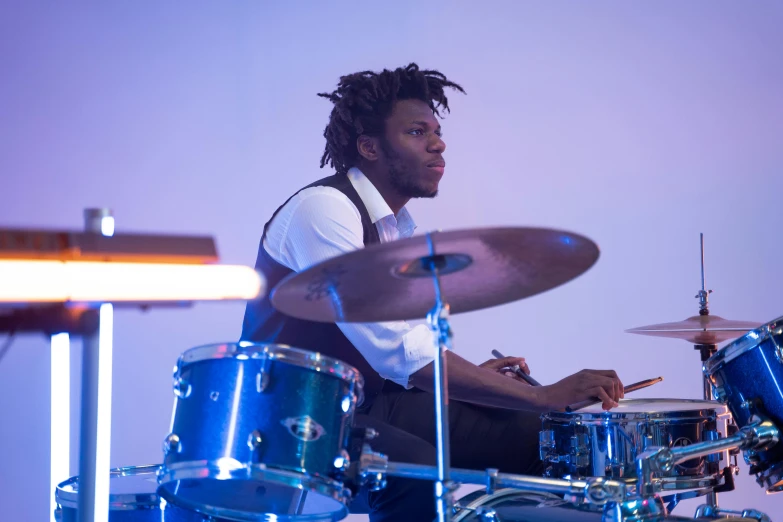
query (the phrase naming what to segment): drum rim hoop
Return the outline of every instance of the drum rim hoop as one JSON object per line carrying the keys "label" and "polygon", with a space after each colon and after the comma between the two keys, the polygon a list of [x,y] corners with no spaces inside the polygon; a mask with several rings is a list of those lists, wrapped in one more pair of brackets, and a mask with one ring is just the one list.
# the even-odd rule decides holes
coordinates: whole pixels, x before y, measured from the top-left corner
{"label": "drum rim hoop", "polygon": [[783,334],[783,317],[778,318],[763,325],[756,329],[751,330],[741,337],[728,344],[719,350],[706,361],[703,363],[703,372],[705,376],[710,377],[716,372],[723,368],[727,364],[744,354],[756,348],[769,339],[777,335]]}
{"label": "drum rim hoop", "polygon": [[346,490],[343,484],[338,481],[272,467],[257,463],[245,465],[235,469],[225,469],[216,461],[206,461],[200,460],[179,462],[169,465],[162,465],[158,478],[158,495],[176,505],[213,517],[223,517],[238,520],[257,521],[262,514],[209,506],[196,505],[178,498],[166,489],[166,485],[180,480],[215,479],[219,476],[223,479],[266,479],[283,486],[291,486],[290,480],[297,481],[307,492],[319,494],[341,504],[341,508],[329,513],[302,515],[275,515],[278,521],[316,522],[337,521],[348,515]]}
{"label": "drum rim hoop", "polygon": [[188,349],[180,356],[177,367],[181,370],[191,364],[212,359],[233,358],[243,355],[250,359],[264,359],[278,361],[322,373],[326,373],[330,375],[363,387],[364,383],[363,376],[356,368],[337,359],[316,352],[277,343],[254,343],[242,341],[238,343],[218,343],[203,345]]}
{"label": "drum rim hoop", "polygon": [[[541,415],[542,420],[548,420],[567,421],[571,423],[575,421],[586,424],[597,423],[604,423],[608,421],[617,420],[663,421],[670,420],[674,421],[695,420],[709,420],[720,417],[728,416],[730,413],[726,405],[716,402],[697,399],[657,398],[642,398],[638,399],[621,399],[621,402],[644,401],[652,403],[658,402],[685,403],[701,404],[707,407],[677,410],[664,410],[652,412],[634,411],[616,411],[586,412],[582,410],[570,413],[564,412],[547,412]],[[707,416],[696,414],[705,411],[712,412]]]}
{"label": "drum rim hoop", "polygon": [[[117,510],[131,510],[143,507],[159,505],[159,499],[158,494],[154,491],[149,493],[133,493],[111,494],[109,499],[110,509]],[[76,509],[78,505],[79,491],[72,486],[78,485],[78,476],[73,476],[57,485],[55,492],[55,499],[58,506]],[[110,480],[124,476],[136,476],[146,474],[152,474],[157,475],[162,466],[161,464],[152,465],[130,466],[110,469]]]}

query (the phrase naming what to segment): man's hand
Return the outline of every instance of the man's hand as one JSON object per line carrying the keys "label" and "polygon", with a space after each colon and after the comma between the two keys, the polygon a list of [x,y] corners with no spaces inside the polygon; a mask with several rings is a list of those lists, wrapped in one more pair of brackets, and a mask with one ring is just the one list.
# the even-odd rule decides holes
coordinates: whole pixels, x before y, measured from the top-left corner
{"label": "man's hand", "polygon": [[560,410],[572,404],[593,398],[598,398],[602,403],[603,409],[607,410],[617,406],[619,399],[624,397],[623,385],[614,370],[592,370],[586,369],[561,380],[554,384],[541,387],[542,397],[544,401],[543,406],[550,410]]}
{"label": "man's hand", "polygon": [[529,375],[531,371],[525,361],[525,358],[519,357],[504,357],[489,360],[479,365],[479,367],[495,371],[529,386],[529,383],[517,375],[514,370],[513,367],[517,366],[525,373]]}

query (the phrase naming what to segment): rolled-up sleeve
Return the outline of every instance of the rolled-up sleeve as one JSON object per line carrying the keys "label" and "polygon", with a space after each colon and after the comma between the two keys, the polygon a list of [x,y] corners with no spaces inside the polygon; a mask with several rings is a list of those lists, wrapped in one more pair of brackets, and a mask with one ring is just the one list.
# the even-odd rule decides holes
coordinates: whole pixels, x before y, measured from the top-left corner
{"label": "rolled-up sleeve", "polygon": [[[309,189],[301,192],[290,201],[273,222],[268,233],[265,248],[271,257],[294,271],[299,272],[328,259],[363,247],[363,230],[359,213],[355,206],[346,196],[337,190],[321,188],[317,190]],[[411,375],[434,360],[436,353],[433,333],[427,325],[412,326],[406,320],[374,323],[338,323],[338,327],[369,363],[382,377],[408,388]]]}

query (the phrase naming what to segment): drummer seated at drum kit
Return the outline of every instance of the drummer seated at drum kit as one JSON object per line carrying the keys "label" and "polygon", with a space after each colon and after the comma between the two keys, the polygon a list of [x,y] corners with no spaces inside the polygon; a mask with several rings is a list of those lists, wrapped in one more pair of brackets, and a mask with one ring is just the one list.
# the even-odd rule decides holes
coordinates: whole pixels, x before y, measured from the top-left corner
{"label": "drummer seated at drum kit", "polygon": [[[272,287],[289,274],[302,271],[322,261],[373,244],[393,241],[413,235],[415,225],[405,206],[411,198],[435,198],[445,168],[444,143],[438,117],[449,108],[445,89],[464,90],[437,71],[420,70],[415,63],[406,67],[380,73],[362,72],[342,77],[335,92],[320,95],[335,104],[325,131],[326,145],[320,166],[331,165],[337,172],[298,191],[279,208],[264,227],[256,265]],[[431,465],[436,462],[433,375],[436,350],[432,330],[426,325],[413,326],[405,322],[327,324],[296,319],[276,311],[268,297],[248,304],[241,339],[254,342],[284,344],[333,357],[356,367],[365,377],[364,398],[355,415],[355,426],[374,428],[379,435],[372,442],[373,450],[386,454],[392,461]],[[583,370],[549,386],[530,386],[509,369],[518,365],[527,375],[530,371],[523,357],[507,357],[491,360],[477,366],[449,351],[446,356],[448,371],[451,463],[456,467],[476,469],[496,468],[504,472],[540,476],[543,469],[539,456],[540,412],[559,410],[574,403],[597,396],[606,410],[616,406],[623,395],[623,384],[613,370]],[[352,503],[351,512],[368,512],[374,522],[394,520],[431,521],[435,516],[432,482],[389,477],[387,486],[378,492],[362,490]],[[486,278],[501,277],[505,274],[485,273]],[[387,298],[379,288],[378,304]],[[483,140],[492,139],[482,128]]]}

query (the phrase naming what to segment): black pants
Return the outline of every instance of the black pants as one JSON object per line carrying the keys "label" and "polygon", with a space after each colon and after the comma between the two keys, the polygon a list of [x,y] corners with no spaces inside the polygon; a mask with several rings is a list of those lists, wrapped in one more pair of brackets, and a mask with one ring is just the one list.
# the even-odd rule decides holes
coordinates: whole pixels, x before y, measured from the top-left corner
{"label": "black pants", "polygon": [[[450,400],[449,407],[451,466],[459,468],[475,469],[498,468],[501,472],[540,476],[543,468],[538,456],[538,433],[541,428],[540,414],[534,413],[482,407]],[[380,435],[370,442],[373,450],[387,455],[390,461],[430,465],[436,465],[434,398],[432,394],[415,389],[407,390],[388,382],[382,393],[377,397],[369,410],[355,417],[355,425],[374,428]],[[431,522],[435,519],[434,486],[432,481],[388,477],[387,487],[377,492],[360,491],[351,507],[351,512],[369,512],[371,522]]]}

